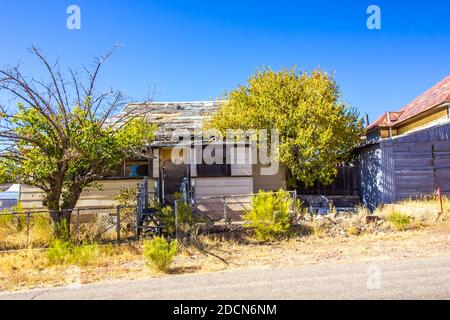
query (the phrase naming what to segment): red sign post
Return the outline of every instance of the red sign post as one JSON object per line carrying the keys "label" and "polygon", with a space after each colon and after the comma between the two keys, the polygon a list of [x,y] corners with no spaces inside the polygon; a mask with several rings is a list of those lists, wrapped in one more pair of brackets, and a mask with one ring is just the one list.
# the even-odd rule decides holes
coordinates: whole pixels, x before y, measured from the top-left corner
{"label": "red sign post", "polygon": [[438,216],[443,216],[444,212],[443,211],[443,204],[442,195],[442,191],[440,187],[438,187],[437,191],[436,189],[436,194],[439,198],[440,204],[440,215]]}

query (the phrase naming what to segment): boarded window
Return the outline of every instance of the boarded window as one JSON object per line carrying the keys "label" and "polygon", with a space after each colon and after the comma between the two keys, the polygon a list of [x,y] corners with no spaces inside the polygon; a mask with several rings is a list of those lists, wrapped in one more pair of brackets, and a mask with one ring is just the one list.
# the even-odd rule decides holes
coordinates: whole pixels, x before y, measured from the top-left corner
{"label": "boarded window", "polygon": [[[202,156],[202,163],[197,165],[197,177],[227,177],[231,176],[231,164],[226,164],[226,148],[224,145],[223,150],[223,156],[222,163],[206,164]],[[212,156],[215,157],[215,150],[212,150]],[[203,150],[204,150],[206,146],[203,146]]]}

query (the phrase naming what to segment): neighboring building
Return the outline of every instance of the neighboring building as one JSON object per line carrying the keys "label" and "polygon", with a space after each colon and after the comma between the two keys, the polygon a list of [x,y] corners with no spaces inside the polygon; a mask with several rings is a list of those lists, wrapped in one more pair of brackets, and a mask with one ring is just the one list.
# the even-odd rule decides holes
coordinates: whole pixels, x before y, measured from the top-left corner
{"label": "neighboring building", "polygon": [[439,186],[444,193],[450,194],[450,118],[449,114],[450,100],[450,75],[397,112],[387,112],[367,127],[366,143],[356,150],[361,165],[361,194],[362,200],[368,207],[373,208],[383,203],[389,203],[400,200],[419,197],[432,194]]}
{"label": "neighboring building", "polygon": [[20,190],[20,185],[16,184],[12,185],[12,184],[8,185],[0,185],[0,213],[5,210],[7,210],[17,206],[19,198]]}
{"label": "neighboring building", "polygon": [[449,117],[450,101],[450,76],[447,77],[408,104],[399,111],[386,112],[379,118],[367,127],[367,141],[371,141],[398,136],[436,125],[448,121]]}
{"label": "neighboring building", "polygon": [[[98,207],[114,205],[114,196],[120,193],[120,189],[124,187],[134,187],[145,177],[149,178],[148,188],[150,193],[155,193],[164,202],[173,204],[174,194],[180,191],[183,185],[194,199],[204,197],[248,194],[262,190],[278,190],[286,187],[284,171],[281,167],[276,175],[266,176],[260,174],[261,165],[252,164],[253,146],[249,143],[224,147],[224,164],[206,164],[199,160],[198,150],[203,148],[210,141],[202,141],[198,148],[192,147],[184,155],[184,151],[177,155],[177,160],[184,159],[185,164],[177,164],[172,162],[172,152],[178,143],[172,139],[173,135],[191,133],[201,129],[224,101],[201,101],[197,102],[158,102],[129,104],[113,121],[136,116],[143,117],[150,122],[159,125],[155,140],[151,145],[143,146],[142,156],[125,160],[115,175],[99,181],[102,185],[101,190],[95,189],[84,190],[76,207]],[[42,209],[42,194],[39,189],[22,186],[21,203],[24,209]],[[226,163],[225,158],[231,152],[236,161],[232,163]]]}

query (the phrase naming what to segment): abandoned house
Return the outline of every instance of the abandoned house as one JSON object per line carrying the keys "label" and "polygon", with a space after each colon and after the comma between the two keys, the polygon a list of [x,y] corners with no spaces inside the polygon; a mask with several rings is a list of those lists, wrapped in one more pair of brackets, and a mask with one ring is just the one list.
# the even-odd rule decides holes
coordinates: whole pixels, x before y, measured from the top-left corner
{"label": "abandoned house", "polygon": [[[285,189],[284,171],[281,167],[275,175],[261,175],[261,169],[262,165],[254,164],[251,158],[253,145],[248,143],[229,146],[225,144],[223,154],[224,160],[220,163],[208,164],[198,160],[198,148],[193,147],[180,152],[175,160],[183,159],[184,163],[173,162],[173,151],[178,143],[173,141],[172,137],[177,134],[191,133],[202,128],[205,123],[223,102],[219,101],[202,101],[198,102],[158,102],[129,104],[122,112],[130,117],[137,115],[145,117],[149,122],[157,124],[158,128],[155,141],[150,145],[144,147],[144,156],[125,160],[115,174],[101,180],[102,189],[88,189],[83,192],[76,207],[102,207],[114,205],[114,196],[120,193],[121,188],[135,188],[146,176],[149,180],[148,189],[150,194],[155,194],[162,203],[173,204],[175,193],[179,193],[183,188],[189,192],[189,197],[194,199],[207,197],[249,194],[263,190],[274,190]],[[42,195],[38,188],[22,186],[20,200],[24,209],[42,209],[41,199]],[[233,158],[235,161],[226,161],[226,157]],[[202,145],[208,141],[201,141]]]}

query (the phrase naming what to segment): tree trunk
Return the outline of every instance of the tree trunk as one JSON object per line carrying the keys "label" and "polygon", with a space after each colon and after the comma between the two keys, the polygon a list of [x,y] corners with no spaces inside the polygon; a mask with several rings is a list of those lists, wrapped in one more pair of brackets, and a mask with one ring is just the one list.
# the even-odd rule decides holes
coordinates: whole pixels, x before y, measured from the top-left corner
{"label": "tree trunk", "polygon": [[54,235],[56,239],[64,240],[69,241],[70,239],[70,226],[72,210],[64,210],[62,209],[58,211],[52,211],[50,214],[52,219],[54,231]]}
{"label": "tree trunk", "polygon": [[56,187],[51,192],[47,193],[45,199],[44,197],[43,205],[47,207],[49,211],[52,222],[53,228],[53,234],[56,239],[70,240],[70,215],[66,210],[62,210],[60,203],[60,199],[62,191],[62,188],[60,184],[55,183]]}
{"label": "tree trunk", "polygon": [[[59,239],[62,235],[63,240],[64,238],[70,241],[70,226],[72,214],[75,207],[78,201],[82,191],[81,185],[78,183],[72,183],[74,184],[70,187],[70,191],[64,195],[62,204],[57,216],[57,222],[55,230]],[[78,223],[78,221],[75,222]]]}

